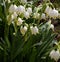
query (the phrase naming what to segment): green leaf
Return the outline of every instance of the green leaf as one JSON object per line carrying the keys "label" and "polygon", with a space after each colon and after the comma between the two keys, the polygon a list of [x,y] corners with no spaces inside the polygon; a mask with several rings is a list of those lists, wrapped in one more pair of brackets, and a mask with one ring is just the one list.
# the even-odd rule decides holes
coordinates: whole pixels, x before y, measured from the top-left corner
{"label": "green leaf", "polygon": [[[53,39],[55,36],[55,34],[53,34],[49,39],[45,41],[42,48],[40,48],[40,53],[37,55],[39,56],[48,48],[50,44],[53,40]],[[46,43],[45,44],[45,42],[46,42]]]}
{"label": "green leaf", "polygon": [[0,49],[3,50],[3,48],[4,47],[0,46]]}
{"label": "green leaf", "polygon": [[35,62],[37,51],[37,50],[34,46],[33,49],[29,59],[29,62]]}

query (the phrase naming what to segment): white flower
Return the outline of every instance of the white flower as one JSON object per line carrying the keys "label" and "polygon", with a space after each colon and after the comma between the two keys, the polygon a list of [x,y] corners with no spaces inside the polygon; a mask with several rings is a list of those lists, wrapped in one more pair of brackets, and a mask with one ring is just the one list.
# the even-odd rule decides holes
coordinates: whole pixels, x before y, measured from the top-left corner
{"label": "white flower", "polygon": [[33,18],[38,19],[40,18],[40,14],[38,13],[34,13]]}
{"label": "white flower", "polygon": [[60,57],[60,55],[59,50],[55,51],[56,50],[53,50],[51,51],[49,57],[50,55],[51,59],[54,59],[55,61],[59,61],[58,60]]}
{"label": "white flower", "polygon": [[34,26],[30,26],[31,33],[35,35],[38,33],[39,33],[38,30],[37,26],[32,27]]}
{"label": "white flower", "polygon": [[50,26],[50,30],[51,28],[54,32],[54,25],[52,23]]}
{"label": "white flower", "polygon": [[52,8],[48,6],[47,6],[45,10],[45,12],[48,16],[49,14],[52,10]]}
{"label": "white flower", "polygon": [[24,16],[27,20],[30,16],[28,12],[25,12],[24,15]]}
{"label": "white flower", "polygon": [[46,17],[47,16],[43,13],[42,12],[41,19],[45,19]]}
{"label": "white flower", "polygon": [[24,22],[22,21],[25,21],[20,18],[18,18],[17,22],[17,26],[19,26]]}
{"label": "white flower", "polygon": [[17,11],[17,6],[12,4],[9,9],[9,12],[12,13]]}
{"label": "white flower", "polygon": [[19,7],[18,5],[17,12],[20,13],[24,13],[25,11],[25,7],[21,5]]}
{"label": "white flower", "polygon": [[50,17],[56,19],[58,16],[58,11],[54,9],[49,13],[49,15]]}
{"label": "white flower", "polygon": [[17,14],[15,11],[11,16],[11,20],[16,19],[18,15]]}
{"label": "white flower", "polygon": [[27,3],[27,0],[21,0],[22,3]]}
{"label": "white flower", "polygon": [[32,12],[32,8],[29,7],[27,10],[27,11],[30,15]]}
{"label": "white flower", "polygon": [[20,31],[23,36],[24,36],[27,31],[28,27],[27,29],[27,26],[23,26],[25,27],[21,26]]}

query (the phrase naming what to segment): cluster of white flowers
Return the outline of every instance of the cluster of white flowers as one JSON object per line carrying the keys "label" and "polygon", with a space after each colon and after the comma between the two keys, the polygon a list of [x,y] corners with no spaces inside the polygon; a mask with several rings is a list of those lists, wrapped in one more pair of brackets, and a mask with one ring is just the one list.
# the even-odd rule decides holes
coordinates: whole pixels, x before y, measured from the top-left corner
{"label": "cluster of white flowers", "polygon": [[59,50],[55,51],[56,50],[53,50],[51,51],[49,57],[50,55],[51,59],[53,59],[57,62],[60,57],[60,53]]}
{"label": "cluster of white flowers", "polygon": [[[58,11],[54,8],[53,10],[51,7],[47,6],[44,12],[40,14],[39,11],[40,9],[42,9],[42,4],[41,7],[40,6],[33,8],[33,10],[32,10],[32,7],[29,6],[27,7],[25,5],[23,6],[23,5],[19,5],[18,6],[14,4],[11,4],[9,8],[9,15],[8,16],[9,16],[8,20],[11,20],[9,21],[10,23],[16,23],[17,26],[21,26],[20,30],[23,35],[25,35],[26,32],[27,32],[28,27],[27,26],[21,26],[21,25],[23,25],[23,23],[27,23],[24,21],[29,20],[29,18],[34,18],[34,20],[36,19],[37,20],[45,19],[46,20],[47,16],[49,16],[50,18],[56,19],[59,16],[60,17]],[[37,26],[30,26],[30,29],[32,34],[36,35],[37,33],[39,33],[39,30],[38,30]],[[49,30],[51,28],[52,30],[54,30],[54,25],[50,23],[50,21],[47,23],[49,25]],[[27,3],[27,0],[21,0],[22,3]],[[10,19],[10,18],[12,18]],[[10,15],[10,16],[9,15]],[[10,21],[11,21],[11,22]]]}
{"label": "cluster of white flowers", "polygon": [[[54,8],[52,9],[53,8],[47,5],[45,11],[41,14],[37,12],[41,9],[42,9],[42,5],[38,6],[37,8],[35,7],[34,11],[35,9],[36,13],[34,13],[34,17],[35,19],[39,19],[41,15],[41,19],[47,20],[45,19],[49,18],[56,19],[56,18],[60,18],[60,13],[58,12],[59,11]],[[41,7],[40,8],[40,6],[41,6]],[[37,9],[37,10],[36,11],[36,9]]]}
{"label": "cluster of white flowers", "polygon": [[53,10],[51,7],[47,6],[45,10],[45,13],[51,18],[56,19],[57,18],[59,13],[57,12],[59,11],[54,8]]}
{"label": "cluster of white flowers", "polygon": [[[38,11],[39,9],[42,9],[42,8],[37,8],[37,11],[34,12],[31,7],[26,7],[25,5],[23,6],[23,5],[19,5],[18,7],[17,5],[13,4],[10,5],[10,7],[9,7],[9,14],[7,18],[8,18],[9,21],[11,24],[12,22],[15,23],[20,28],[20,32],[24,36],[27,32],[28,31],[28,26],[29,26],[29,28],[32,35],[36,35],[36,34],[39,34],[39,30],[37,26],[33,26],[33,25],[28,25],[28,23],[25,22],[26,20],[29,20],[29,19],[31,17],[31,18],[34,18],[34,20],[36,19],[36,20],[40,20],[40,18],[45,20],[48,17],[55,19],[59,17],[60,18],[60,14],[58,13],[58,10],[57,10],[55,8],[53,9],[51,7],[47,6],[44,12],[40,14]],[[59,53],[59,50],[56,51],[55,50],[52,50],[50,54],[50,57],[56,61],[58,61],[58,59],[60,58],[60,53]],[[47,25],[48,25],[48,29],[52,29],[54,31],[54,25],[53,24],[51,24],[51,20],[50,20],[47,22]],[[22,3],[27,3],[27,0],[21,0]],[[28,26],[24,25],[26,23]],[[10,22],[10,18],[11,18],[11,22]],[[10,1],[10,0],[9,0]],[[35,8],[34,9],[35,9]],[[32,16],[32,17],[31,16]],[[33,21],[33,20],[32,20]],[[10,24],[9,24],[10,25]]]}
{"label": "cluster of white flowers", "polygon": [[[13,16],[14,19],[15,15],[19,15],[23,14],[23,15],[27,20],[29,18],[32,12],[32,8],[30,7],[26,8],[22,5],[17,6],[12,4],[9,9],[9,11],[11,14],[15,13]],[[27,10],[26,11],[26,9],[27,9]]]}
{"label": "cluster of white flowers", "polygon": [[[30,26],[30,28],[32,35],[35,35],[39,33],[38,27],[36,26]],[[28,29],[28,26],[21,26],[20,31],[23,36],[24,36]]]}
{"label": "cluster of white flowers", "polygon": [[[29,26],[22,26],[23,22],[24,22],[24,18],[28,19],[29,18],[30,18],[31,13],[32,15],[32,8],[31,7],[25,8],[25,7],[21,5],[17,6],[14,4],[13,6],[13,4],[9,7],[9,11],[11,18],[11,19],[14,24],[15,19],[16,21],[16,25],[19,26],[20,26],[20,31],[22,35],[25,35],[26,31],[27,33],[28,27]],[[37,35],[35,34],[39,33],[37,26],[30,26],[30,28],[32,35]],[[39,13],[34,13],[34,17],[35,19],[39,19],[40,15]],[[23,18],[20,17],[20,15],[23,15]]]}
{"label": "cluster of white flowers", "polygon": [[[34,10],[33,11],[36,11],[34,12],[32,12],[32,9],[31,7],[27,7],[27,9],[25,6],[21,5],[17,6],[15,4],[13,5],[12,3],[9,9],[9,11],[12,15],[11,19],[12,17],[12,19],[16,18],[17,15],[19,15],[23,14],[23,17],[27,18],[26,19],[30,18],[30,17],[32,14],[33,13],[33,18],[38,19],[40,19],[40,15],[41,17],[41,19],[45,19],[47,18],[47,16],[51,18],[55,19],[59,17],[59,13],[58,10],[54,9],[56,8],[52,9],[51,7],[47,6],[44,12],[44,13],[41,14],[37,11],[40,9],[41,9],[43,8],[34,8]],[[35,9],[39,9],[37,10]]]}

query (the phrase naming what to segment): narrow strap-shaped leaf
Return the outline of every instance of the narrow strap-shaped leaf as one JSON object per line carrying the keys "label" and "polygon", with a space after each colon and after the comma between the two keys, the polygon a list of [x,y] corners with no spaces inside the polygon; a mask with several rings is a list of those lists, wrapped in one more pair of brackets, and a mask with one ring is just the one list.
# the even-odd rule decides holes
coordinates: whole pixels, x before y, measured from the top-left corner
{"label": "narrow strap-shaped leaf", "polygon": [[35,62],[37,51],[35,47],[33,47],[32,54],[30,55],[29,62]]}
{"label": "narrow strap-shaped leaf", "polygon": [[50,37],[51,38],[47,40],[47,42],[43,48],[41,49],[39,54],[38,55],[38,56],[42,55],[40,54],[47,49],[49,45],[52,41],[55,36],[55,34],[54,34]]}

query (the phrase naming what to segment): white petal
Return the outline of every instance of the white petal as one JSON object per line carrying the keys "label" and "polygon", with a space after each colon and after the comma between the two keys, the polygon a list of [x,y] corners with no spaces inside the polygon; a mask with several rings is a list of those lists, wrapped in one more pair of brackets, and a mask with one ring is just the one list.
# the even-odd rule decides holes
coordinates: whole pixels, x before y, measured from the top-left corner
{"label": "white petal", "polygon": [[28,12],[25,12],[24,15],[24,16],[27,20],[30,16]]}
{"label": "white petal", "polygon": [[27,27],[25,26],[23,27],[22,25],[20,29],[22,35],[26,35],[25,34],[27,31]]}
{"label": "white petal", "polygon": [[32,8],[29,7],[27,10],[27,11],[30,15],[32,12]]}
{"label": "white petal", "polygon": [[18,18],[17,25],[20,26],[23,22],[24,21],[20,18]]}

